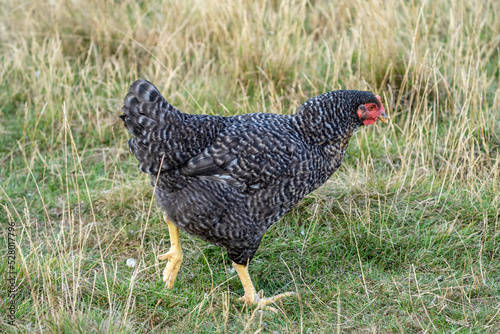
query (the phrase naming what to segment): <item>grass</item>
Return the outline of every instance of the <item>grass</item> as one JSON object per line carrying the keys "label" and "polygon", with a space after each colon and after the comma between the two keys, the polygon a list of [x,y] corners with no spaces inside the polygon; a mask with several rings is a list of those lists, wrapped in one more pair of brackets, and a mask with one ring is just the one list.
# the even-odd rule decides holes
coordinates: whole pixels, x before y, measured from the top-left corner
{"label": "grass", "polygon": [[[16,325],[7,324],[8,288],[7,274],[1,278],[0,328],[2,332],[67,333],[333,333],[499,333],[500,327],[500,3],[496,1],[283,1],[62,1],[9,1],[0,3],[0,186],[1,224],[0,253],[6,260],[8,222],[16,226]],[[121,101],[131,82],[140,77],[153,81],[171,103],[184,112],[227,115],[255,112],[293,113],[308,97],[339,88],[372,90],[381,96],[392,123],[364,128],[352,138],[344,164],[325,185],[310,195],[268,231],[249,270],[257,287],[269,295],[296,290],[300,294],[277,303],[278,314],[257,312],[236,300],[244,292],[223,250],[183,233],[184,262],[174,289],[168,292],[159,278],[165,264],[155,258],[169,247],[168,231],[154,202],[147,177],[139,172],[127,146],[128,136],[119,119]],[[138,259],[135,269],[125,266],[128,258]],[[7,261],[0,261],[0,271],[7,272]]]}

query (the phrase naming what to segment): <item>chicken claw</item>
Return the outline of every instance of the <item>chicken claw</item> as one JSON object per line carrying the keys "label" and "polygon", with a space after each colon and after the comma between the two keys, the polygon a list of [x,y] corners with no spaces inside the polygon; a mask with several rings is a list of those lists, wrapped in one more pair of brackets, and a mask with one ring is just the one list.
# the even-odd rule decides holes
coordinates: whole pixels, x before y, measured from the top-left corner
{"label": "chicken claw", "polygon": [[245,292],[244,296],[239,298],[239,300],[247,304],[252,305],[257,305],[259,309],[269,310],[277,314],[277,309],[267,305],[272,304],[281,299],[287,297],[297,294],[294,292],[288,292],[282,293],[272,297],[264,298],[262,292],[257,294],[254,287],[249,275],[247,266],[234,263],[233,262],[233,266],[236,270],[240,278]]}
{"label": "chicken claw", "polygon": [[163,280],[166,284],[168,289],[172,289],[179,270],[182,263],[183,257],[182,250],[180,245],[179,234],[178,228],[170,221],[166,217],[164,218],[168,225],[170,235],[170,239],[171,245],[170,250],[166,253],[158,256],[159,260],[168,260],[168,264],[163,272]]}

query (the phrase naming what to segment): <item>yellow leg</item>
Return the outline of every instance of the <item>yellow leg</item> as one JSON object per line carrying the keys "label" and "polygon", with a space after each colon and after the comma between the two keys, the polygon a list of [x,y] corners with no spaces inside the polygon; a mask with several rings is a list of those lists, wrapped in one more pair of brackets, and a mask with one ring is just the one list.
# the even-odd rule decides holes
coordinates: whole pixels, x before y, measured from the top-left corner
{"label": "yellow leg", "polygon": [[261,308],[266,308],[272,311],[276,312],[276,309],[275,309],[266,305],[276,302],[277,300],[296,294],[293,292],[288,292],[282,293],[272,297],[266,298],[260,297],[256,292],[248,272],[248,267],[244,265],[237,264],[233,262],[233,267],[237,272],[239,276],[243,286],[245,292],[244,296],[239,299],[248,304],[257,304]]}
{"label": "yellow leg", "polygon": [[253,304],[259,298],[256,293],[254,286],[249,275],[247,266],[237,264],[233,262],[233,267],[237,272],[239,276],[243,286],[245,294],[239,299],[242,301],[249,304]]}
{"label": "yellow leg", "polygon": [[163,281],[167,284],[167,288],[170,289],[173,287],[176,278],[182,262],[183,258],[182,250],[180,245],[179,232],[178,228],[170,221],[169,221],[166,216],[164,218],[167,224],[168,224],[170,239],[171,246],[168,252],[164,254],[158,256],[158,260],[164,260],[168,259],[168,263],[163,273]]}

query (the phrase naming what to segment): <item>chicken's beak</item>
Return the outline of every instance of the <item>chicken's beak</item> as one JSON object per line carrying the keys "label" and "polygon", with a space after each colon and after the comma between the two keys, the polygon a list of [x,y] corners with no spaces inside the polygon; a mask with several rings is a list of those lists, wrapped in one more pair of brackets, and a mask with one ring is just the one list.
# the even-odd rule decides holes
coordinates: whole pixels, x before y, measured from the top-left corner
{"label": "chicken's beak", "polygon": [[386,112],[382,112],[378,117],[377,120],[379,120],[386,124],[389,122],[389,117],[384,113]]}
{"label": "chicken's beak", "polygon": [[381,113],[377,118],[377,120],[379,120],[386,124],[389,122],[389,117],[386,115],[385,110],[382,103],[381,97],[378,94],[376,97],[380,104],[381,112]]}

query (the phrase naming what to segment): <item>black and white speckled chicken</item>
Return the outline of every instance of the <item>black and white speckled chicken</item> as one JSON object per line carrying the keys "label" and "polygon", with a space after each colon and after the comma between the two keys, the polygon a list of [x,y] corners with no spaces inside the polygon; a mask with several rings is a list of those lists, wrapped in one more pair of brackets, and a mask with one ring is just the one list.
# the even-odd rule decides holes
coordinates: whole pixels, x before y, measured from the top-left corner
{"label": "black and white speckled chicken", "polygon": [[164,212],[170,233],[171,249],[158,258],[169,261],[163,275],[168,288],[172,288],[182,261],[178,228],[207,241],[225,248],[242,281],[245,293],[241,300],[251,304],[256,303],[263,306],[291,293],[286,293],[270,298],[259,298],[250,279],[247,268],[268,228],[278,220],[305,196],[328,180],[342,162],[351,136],[361,126],[375,123],[377,119],[388,122],[380,97],[364,91],[347,90],[333,91],[308,99],[293,116],[265,113],[254,113],[228,117],[184,114],[168,103],[153,84],[143,79],[132,84],[124,100],[122,119],[126,128],[135,137],[129,140],[130,151],[139,161],[139,170],[151,175],[157,201]]}

